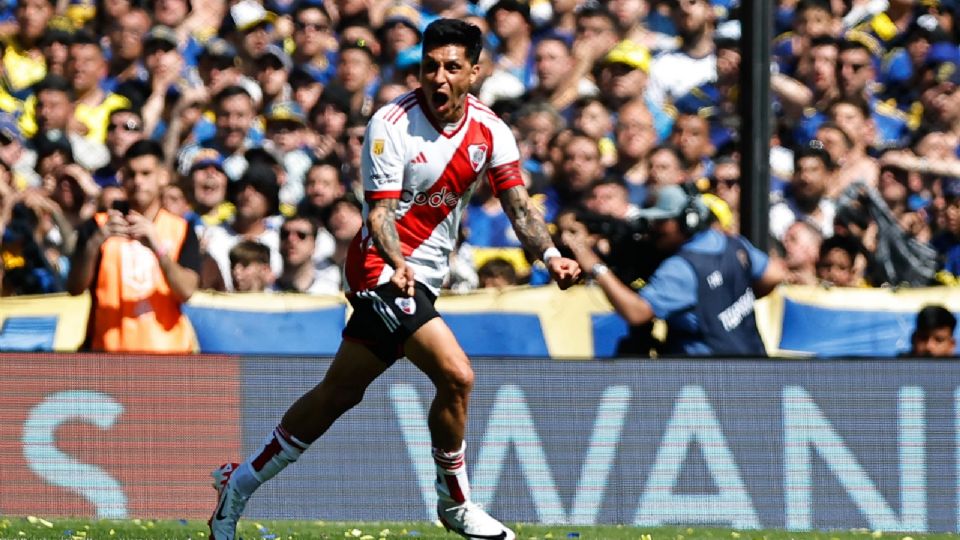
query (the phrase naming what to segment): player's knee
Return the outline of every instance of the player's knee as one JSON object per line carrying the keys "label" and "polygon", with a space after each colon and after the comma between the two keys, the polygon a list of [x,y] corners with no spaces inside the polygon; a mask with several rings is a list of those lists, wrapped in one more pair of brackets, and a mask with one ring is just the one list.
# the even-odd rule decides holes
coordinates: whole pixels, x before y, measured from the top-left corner
{"label": "player's knee", "polygon": [[468,361],[461,362],[452,362],[448,363],[448,367],[444,372],[444,384],[451,393],[463,395],[468,395],[472,389],[475,375]]}

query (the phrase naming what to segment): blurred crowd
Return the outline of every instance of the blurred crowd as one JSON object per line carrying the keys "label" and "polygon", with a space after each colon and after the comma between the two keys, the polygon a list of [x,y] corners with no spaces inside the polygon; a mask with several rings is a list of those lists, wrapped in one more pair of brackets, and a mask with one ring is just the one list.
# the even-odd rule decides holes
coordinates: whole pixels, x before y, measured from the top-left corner
{"label": "blurred crowd", "polygon": [[[664,184],[692,184],[703,194],[720,229],[739,231],[739,97],[741,5],[735,0],[389,0],[7,0],[0,4],[0,218],[3,296],[63,291],[78,226],[126,197],[120,172],[124,152],[145,137],[162,143],[165,159],[163,207],[186,218],[198,233],[202,255],[200,288],[227,291],[277,291],[334,294],[341,290],[340,263],[361,224],[359,166],[365,122],[381,106],[417,86],[422,29],[438,16],[465,19],[484,29],[485,47],[474,93],[512,125],[520,143],[525,179],[560,240],[563,231],[584,237],[624,282],[639,287],[657,265],[638,213]],[[771,254],[787,263],[790,283],[849,287],[960,284],[960,0],[778,0],[776,4],[771,83]],[[496,197],[483,185],[469,202],[448,288],[459,291],[545,281],[545,273],[524,254]]]}

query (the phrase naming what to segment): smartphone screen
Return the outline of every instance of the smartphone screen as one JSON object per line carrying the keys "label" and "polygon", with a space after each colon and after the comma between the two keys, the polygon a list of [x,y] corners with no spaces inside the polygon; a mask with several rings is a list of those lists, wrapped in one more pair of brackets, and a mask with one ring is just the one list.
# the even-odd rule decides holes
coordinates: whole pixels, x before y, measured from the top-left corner
{"label": "smartphone screen", "polygon": [[130,210],[129,202],[126,200],[115,200],[112,204],[112,209],[116,210],[120,212],[124,215],[128,215]]}

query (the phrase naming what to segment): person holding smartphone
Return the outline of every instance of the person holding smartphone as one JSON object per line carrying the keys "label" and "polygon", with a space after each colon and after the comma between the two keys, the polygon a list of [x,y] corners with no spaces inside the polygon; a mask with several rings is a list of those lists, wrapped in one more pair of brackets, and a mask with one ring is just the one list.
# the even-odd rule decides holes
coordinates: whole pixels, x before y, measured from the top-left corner
{"label": "person holding smartphone", "polygon": [[193,228],[182,218],[164,210],[161,204],[161,185],[166,174],[163,151],[159,143],[152,140],[142,140],[132,144],[124,156],[120,177],[127,199],[114,201],[109,210],[97,214],[80,227],[66,287],[71,295],[78,295],[89,290],[92,297],[85,349],[114,352],[184,353],[196,349],[192,328],[180,308],[198,287],[200,262],[199,242]]}

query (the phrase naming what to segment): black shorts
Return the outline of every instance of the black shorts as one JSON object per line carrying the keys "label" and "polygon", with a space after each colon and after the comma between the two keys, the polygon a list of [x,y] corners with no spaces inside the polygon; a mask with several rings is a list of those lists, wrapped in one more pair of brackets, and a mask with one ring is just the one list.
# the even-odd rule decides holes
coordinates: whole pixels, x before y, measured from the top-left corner
{"label": "black shorts", "polygon": [[381,360],[389,365],[404,356],[404,344],[408,338],[422,326],[439,315],[434,306],[437,297],[418,281],[415,285],[415,293],[413,297],[403,297],[393,284],[388,283],[371,290],[358,292],[350,295],[349,300],[354,310],[342,333],[344,339],[363,344],[368,348]]}

